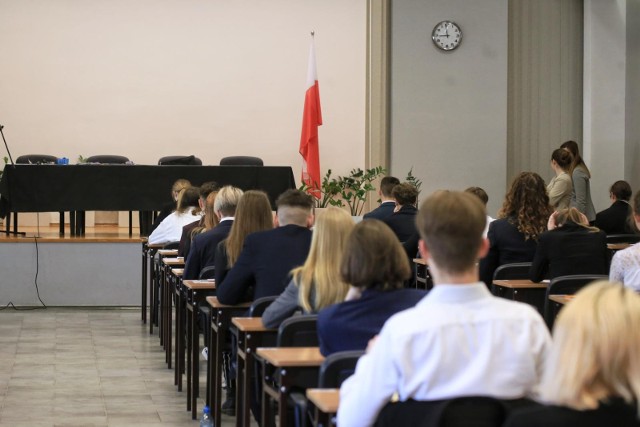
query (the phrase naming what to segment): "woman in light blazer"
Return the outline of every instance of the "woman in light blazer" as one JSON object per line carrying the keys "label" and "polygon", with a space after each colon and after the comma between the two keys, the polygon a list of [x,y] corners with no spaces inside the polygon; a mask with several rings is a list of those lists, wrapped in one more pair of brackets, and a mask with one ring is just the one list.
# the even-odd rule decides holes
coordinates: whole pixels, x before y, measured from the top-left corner
{"label": "woman in light blazer", "polygon": [[573,187],[570,206],[575,207],[582,213],[585,214],[590,223],[596,220],[596,212],[591,198],[590,189],[590,182],[591,174],[585,163],[580,155],[578,144],[574,141],[570,140],[562,144],[561,148],[571,152],[573,159],[570,169]]}
{"label": "woman in light blazer", "polygon": [[554,171],[555,175],[547,186],[547,190],[550,204],[556,211],[570,207],[571,197],[573,189],[572,179],[569,173],[573,158],[569,151],[560,148],[553,151],[551,159],[551,167]]}

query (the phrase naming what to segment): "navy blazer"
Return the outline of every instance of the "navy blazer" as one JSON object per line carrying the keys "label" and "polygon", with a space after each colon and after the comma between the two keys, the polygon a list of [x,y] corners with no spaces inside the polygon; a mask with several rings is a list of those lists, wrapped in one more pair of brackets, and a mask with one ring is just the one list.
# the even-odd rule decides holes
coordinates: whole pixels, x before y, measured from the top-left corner
{"label": "navy blazer", "polygon": [[[284,290],[289,280],[289,274],[292,269],[303,264],[309,252],[312,233],[309,229],[296,225],[286,225],[270,230],[253,233],[246,237],[240,256],[221,283],[216,283],[217,288],[216,294],[220,303],[230,305],[239,303],[248,296],[257,299],[263,297],[280,295]],[[249,289],[253,284],[255,286],[252,295]]]}
{"label": "navy blazer", "polygon": [[490,248],[486,257],[480,260],[480,279],[490,287],[493,282],[493,278],[495,271],[499,266],[511,263],[528,262],[532,262],[537,248],[537,241],[532,239],[525,240],[524,234],[519,231],[515,223],[515,218],[501,218],[490,223],[487,237],[489,238]]}
{"label": "navy blazer", "polygon": [[594,225],[599,228],[607,234],[631,234],[633,232],[629,226],[628,219],[631,213],[631,206],[626,201],[617,200],[608,208],[598,213],[597,213]]}
{"label": "navy blazer", "polygon": [[227,238],[233,224],[233,220],[226,220],[221,222],[215,227],[204,233],[196,235],[192,240],[189,254],[187,258],[183,275],[183,280],[193,280],[198,279],[201,270],[206,267],[215,265],[215,256],[216,248],[219,242]]}
{"label": "navy blazer", "polygon": [[179,242],[178,253],[178,257],[182,257],[187,258],[190,250],[192,238],[192,232],[196,227],[204,225],[204,217],[182,227],[182,234]]}
{"label": "navy blazer", "polygon": [[376,219],[383,220],[388,217],[394,213],[395,205],[395,201],[384,201],[376,208],[363,216],[363,219]]}
{"label": "navy blazer", "polygon": [[572,222],[567,222],[562,226],[541,234],[530,271],[530,279],[535,282],[541,282],[548,271],[549,279],[565,275],[587,274],[608,275],[608,259],[606,241],[606,234],[602,231],[594,232]]}
{"label": "navy blazer", "polygon": [[325,357],[335,352],[353,350],[365,350],[369,340],[379,333],[386,321],[393,315],[403,310],[414,307],[423,297],[427,295],[427,291],[415,289],[402,289],[387,291],[383,291],[371,289],[365,289],[359,299],[347,301],[327,307],[319,312],[317,324],[320,351]]}
{"label": "navy blazer", "polygon": [[394,213],[385,219],[384,221],[394,232],[400,241],[400,242],[404,242],[408,240],[417,233],[417,228],[415,222],[415,217],[417,213],[417,208],[409,204],[401,207],[399,211]]}

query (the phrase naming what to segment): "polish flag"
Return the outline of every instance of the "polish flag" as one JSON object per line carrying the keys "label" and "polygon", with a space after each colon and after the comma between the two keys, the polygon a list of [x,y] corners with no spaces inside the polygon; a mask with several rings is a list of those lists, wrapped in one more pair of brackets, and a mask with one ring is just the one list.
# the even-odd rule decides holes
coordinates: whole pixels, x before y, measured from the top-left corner
{"label": "polish flag", "polygon": [[302,181],[308,188],[307,192],[316,198],[320,198],[320,185],[321,187],[318,136],[318,126],[322,125],[318,78],[317,77],[314,39],[312,32],[312,37],[308,63],[308,69],[301,137],[299,151],[303,158],[302,173]]}

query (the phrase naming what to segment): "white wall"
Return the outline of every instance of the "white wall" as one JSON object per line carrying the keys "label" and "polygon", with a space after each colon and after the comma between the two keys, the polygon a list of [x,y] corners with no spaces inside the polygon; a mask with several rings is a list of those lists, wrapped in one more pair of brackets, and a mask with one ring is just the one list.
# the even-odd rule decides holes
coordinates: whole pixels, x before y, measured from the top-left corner
{"label": "white wall", "polygon": [[[407,0],[392,3],[391,46],[391,172],[402,180],[413,165],[415,175],[423,180],[423,195],[442,188],[462,190],[470,186],[481,186],[489,193],[489,213],[494,215],[502,203],[506,182],[507,86],[507,54],[508,0],[486,0],[481,2],[473,0]],[[461,26],[464,40],[458,49],[446,54],[435,48],[431,40],[431,33],[434,26],[442,20],[453,20]]]}
{"label": "white wall", "polygon": [[301,163],[298,151],[311,29],[315,31],[324,125],[320,130],[321,168],[343,173],[364,164],[364,143],[366,44],[366,0],[283,0],[230,2],[221,0],[0,0],[0,119],[13,154],[43,153],[69,157],[73,164],[79,155],[124,154],[137,164],[155,164],[161,155],[196,154],[207,164],[217,164],[221,157],[245,153],[262,157],[267,165],[291,165],[298,176]]}
{"label": "white wall", "polygon": [[597,212],[610,206],[608,191],[612,183],[625,178],[625,125],[626,37],[626,0],[609,1],[584,0],[584,93],[583,100],[584,128],[583,132],[584,144],[584,159],[592,171],[591,190],[592,198]]}

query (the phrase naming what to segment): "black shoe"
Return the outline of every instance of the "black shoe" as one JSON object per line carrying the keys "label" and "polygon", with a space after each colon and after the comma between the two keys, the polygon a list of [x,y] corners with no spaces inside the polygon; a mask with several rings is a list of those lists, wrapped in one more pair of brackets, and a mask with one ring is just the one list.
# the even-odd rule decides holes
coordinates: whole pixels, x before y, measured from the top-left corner
{"label": "black shoe", "polygon": [[236,397],[235,393],[235,389],[228,389],[226,392],[226,399],[223,403],[221,407],[221,411],[222,413],[230,416],[234,416],[236,411],[235,410],[236,407],[235,402]]}

